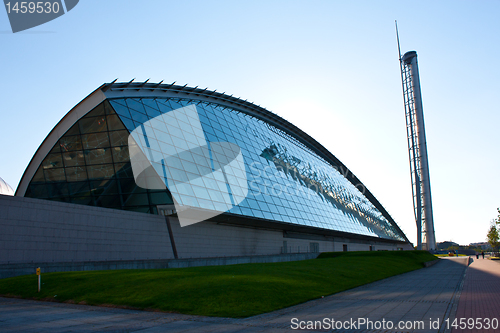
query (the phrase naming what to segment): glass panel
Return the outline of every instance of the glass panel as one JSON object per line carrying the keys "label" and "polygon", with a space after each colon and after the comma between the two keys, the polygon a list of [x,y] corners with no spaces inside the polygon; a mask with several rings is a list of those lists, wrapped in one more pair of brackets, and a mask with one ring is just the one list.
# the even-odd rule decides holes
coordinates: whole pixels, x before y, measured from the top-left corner
{"label": "glass panel", "polygon": [[44,172],[45,178],[47,182],[54,182],[63,181],[66,179],[64,169],[62,168],[58,168],[60,169],[45,169]]}
{"label": "glass panel", "polygon": [[82,181],[87,179],[87,174],[86,167],[82,166],[80,167],[68,167],[64,170],[66,170],[66,175],[68,183],[69,182],[73,182]]}
{"label": "glass panel", "polygon": [[164,100],[166,101],[161,102],[157,99],[159,109],[161,113],[167,113],[171,111],[172,111],[172,109],[169,104],[168,101]]}
{"label": "glass panel", "polygon": [[154,192],[150,193],[151,203],[153,205],[158,205],[173,204],[172,198],[170,196],[166,191],[161,191],[163,192]]}
{"label": "glass panel", "polygon": [[97,206],[111,208],[120,208],[121,206],[120,197],[116,195],[103,195],[95,198],[96,207]]}
{"label": "glass panel", "polygon": [[121,193],[145,193],[148,191],[145,189],[141,188],[136,185],[134,179],[120,179],[119,182],[120,189]]}
{"label": "glass panel", "polygon": [[103,103],[105,110],[105,114],[108,115],[115,115],[116,113],[113,109],[108,100],[104,101]]}
{"label": "glass panel", "polygon": [[144,123],[148,121],[148,117],[144,114],[133,110],[130,110],[132,117],[133,120],[139,123]]}
{"label": "glass panel", "polygon": [[131,119],[125,118],[121,118],[121,119],[126,127],[129,131],[133,131],[137,126]]}
{"label": "glass panel", "polygon": [[82,150],[82,145],[80,136],[66,136],[62,138],[61,137],[60,142],[61,149],[64,153],[65,152],[69,151]]}
{"label": "glass panel", "polygon": [[125,207],[126,206],[134,206],[149,205],[148,195],[149,194],[146,193],[142,194],[137,194],[123,195],[123,199]]}
{"label": "glass panel", "polygon": [[85,158],[83,152],[84,151],[72,151],[74,152],[69,152],[63,153],[63,157],[64,163],[66,167],[71,166],[81,166],[85,165]]}
{"label": "glass panel", "polygon": [[82,141],[84,149],[104,148],[110,146],[109,141],[108,133],[106,132],[102,132],[104,133],[97,133],[85,135],[82,135]]}
{"label": "glass panel", "polygon": [[122,122],[118,116],[116,115],[109,115],[106,117],[108,124],[109,130],[111,131],[120,130],[124,130],[125,128]]}
{"label": "glass panel", "polygon": [[44,169],[57,168],[61,167],[63,166],[62,161],[62,157],[60,153],[55,153],[57,154],[48,154],[42,164]]}
{"label": "glass panel", "polygon": [[145,109],[146,113],[150,118],[154,118],[162,114],[161,113],[160,111],[159,111],[146,106]]}
{"label": "glass panel", "polygon": [[84,196],[80,197],[71,197],[71,203],[85,205],[93,205],[93,202],[92,197],[88,196]]}
{"label": "glass panel", "polygon": [[76,182],[72,183],[68,183],[69,187],[69,191],[70,195],[83,196],[90,196],[90,192],[89,183],[87,182]]}
{"label": "glass panel", "polygon": [[137,100],[131,98],[127,98],[126,101],[127,104],[131,112],[134,110],[144,114],[146,113],[142,104],[142,103]]}
{"label": "glass panel", "polygon": [[104,116],[105,114],[104,104],[102,103],[97,106],[91,111],[86,115],[83,117],[86,118],[93,117]]}
{"label": "glass panel", "polygon": [[30,185],[26,194],[27,197],[40,198],[47,198],[49,192],[47,188],[49,186],[46,184],[40,184],[36,185]]}
{"label": "glass panel", "polygon": [[109,133],[109,135],[111,146],[127,146],[128,144],[128,138],[129,134],[128,131],[124,130],[125,131],[114,131]]}
{"label": "glass panel", "polygon": [[76,124],[71,127],[65,134],[65,136],[78,135],[80,134],[79,125],[77,122]]}
{"label": "glass panel", "polygon": [[91,181],[90,183],[90,187],[93,195],[97,196],[104,195],[110,195],[119,194],[117,181],[113,180],[106,179],[106,180]]}
{"label": "glass panel", "polygon": [[128,147],[113,147],[115,148],[111,148],[113,156],[113,161],[116,163],[120,162],[120,163],[129,161],[129,154]]}
{"label": "glass panel", "polygon": [[87,167],[89,180],[90,179],[98,179],[109,178],[113,177],[114,173],[114,169],[112,164],[108,164],[106,165],[97,165],[89,166]]}
{"label": "glass panel", "polygon": [[130,162],[126,163],[115,163],[115,168],[117,176],[117,177],[122,178],[133,178],[133,173],[132,169],[131,164]]}
{"label": "glass panel", "polygon": [[103,116],[97,117],[87,118],[83,118],[78,122],[80,126],[80,130],[82,134],[93,133],[101,132],[103,131],[107,131],[107,125],[106,118],[103,114]]}
{"label": "glass panel", "polygon": [[46,189],[48,190],[48,197],[51,198],[68,197],[69,193],[67,183],[63,182],[65,183],[58,183],[48,184]]}
{"label": "glass panel", "polygon": [[[159,110],[156,101],[154,99],[144,98],[143,100],[142,98],[142,103],[150,108],[157,110]],[[147,108],[146,109],[147,111]]]}
{"label": "glass panel", "polygon": [[146,207],[123,207],[122,209],[130,211],[132,211],[144,213],[151,213],[151,210],[149,206],[144,206]]}
{"label": "glass panel", "polygon": [[40,182],[44,182],[45,180],[43,172],[43,169],[41,165],[35,174],[32,180],[32,183]]}
{"label": "glass panel", "polygon": [[86,163],[87,165],[98,164],[105,164],[112,163],[113,161],[111,155],[111,149],[107,148],[102,148],[104,149],[85,150],[84,152]]}
{"label": "glass panel", "polygon": [[111,100],[110,103],[117,114],[123,117],[125,117],[129,119],[131,119],[130,111],[129,111],[128,107],[125,106],[121,104],[118,103],[121,102],[125,103],[124,101],[118,100]]}
{"label": "glass panel", "polygon": [[52,149],[50,152],[51,153],[57,153],[61,152],[61,149],[59,144],[56,144]]}

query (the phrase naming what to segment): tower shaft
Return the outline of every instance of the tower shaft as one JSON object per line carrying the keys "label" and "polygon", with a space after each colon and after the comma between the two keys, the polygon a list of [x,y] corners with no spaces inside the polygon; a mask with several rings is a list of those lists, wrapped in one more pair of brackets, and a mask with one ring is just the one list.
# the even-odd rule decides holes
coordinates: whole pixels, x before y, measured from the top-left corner
{"label": "tower shaft", "polygon": [[400,58],[405,108],[410,166],[414,209],[417,228],[417,249],[432,250],[436,249],[431,194],[427,150],[422,103],[417,59],[417,55],[415,51],[410,51]]}

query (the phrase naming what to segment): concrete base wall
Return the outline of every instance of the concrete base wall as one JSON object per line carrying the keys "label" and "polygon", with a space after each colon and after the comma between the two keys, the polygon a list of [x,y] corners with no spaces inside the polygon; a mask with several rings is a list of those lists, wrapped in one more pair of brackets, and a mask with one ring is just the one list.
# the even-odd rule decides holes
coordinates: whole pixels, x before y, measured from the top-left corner
{"label": "concrete base wall", "polygon": [[257,263],[271,263],[315,259],[320,253],[302,253],[298,254],[290,254],[259,256],[228,257],[208,258],[186,259],[150,260],[116,261],[71,262],[28,263],[12,264],[0,264],[0,279],[17,276],[35,274],[36,268],[40,267],[42,273],[73,271],[110,270],[117,269],[155,269],[178,268],[205,266],[232,265],[236,264]]}
{"label": "concrete base wall", "polygon": [[[73,263],[116,261],[143,261],[175,259],[170,237],[174,239],[179,259],[232,257],[339,251],[343,251],[346,244],[348,251],[388,250],[397,250],[402,244],[331,237],[323,240],[303,234],[287,237],[283,231],[206,222],[181,227],[177,219],[170,218],[172,235],[169,234],[165,218],[162,216],[28,198],[7,196],[0,195],[0,264]],[[412,249],[408,243],[405,249]]]}
{"label": "concrete base wall", "polygon": [[163,217],[153,215],[50,201],[46,200],[0,195],[0,263],[47,262],[94,261],[115,260],[160,259],[174,258],[165,221]]}

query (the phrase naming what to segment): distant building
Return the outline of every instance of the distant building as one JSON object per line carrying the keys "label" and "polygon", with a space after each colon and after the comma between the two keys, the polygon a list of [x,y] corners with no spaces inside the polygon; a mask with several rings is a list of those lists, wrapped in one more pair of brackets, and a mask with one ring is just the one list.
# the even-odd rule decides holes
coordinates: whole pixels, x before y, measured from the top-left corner
{"label": "distant building", "polygon": [[5,182],[1,177],[0,179],[0,194],[2,195],[6,195],[13,196],[14,194],[14,192],[11,186]]}
{"label": "distant building", "polygon": [[491,245],[489,243],[485,242],[478,242],[476,243],[470,243],[470,245],[468,246],[478,247],[482,249],[487,249],[491,247]]}
{"label": "distant building", "polygon": [[452,246],[456,246],[458,249],[459,245],[459,244],[456,243],[451,241],[446,241],[438,243],[437,244],[437,248],[440,250],[445,250]]}

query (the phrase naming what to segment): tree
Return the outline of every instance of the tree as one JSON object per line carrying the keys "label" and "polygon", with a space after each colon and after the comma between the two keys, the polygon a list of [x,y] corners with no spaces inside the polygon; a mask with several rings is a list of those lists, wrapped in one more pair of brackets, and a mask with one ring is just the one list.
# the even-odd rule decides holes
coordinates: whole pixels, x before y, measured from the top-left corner
{"label": "tree", "polygon": [[499,233],[496,227],[495,222],[497,222],[498,221],[493,220],[487,235],[487,239],[488,243],[492,246],[493,249],[497,249],[497,248],[500,244],[500,238]]}

